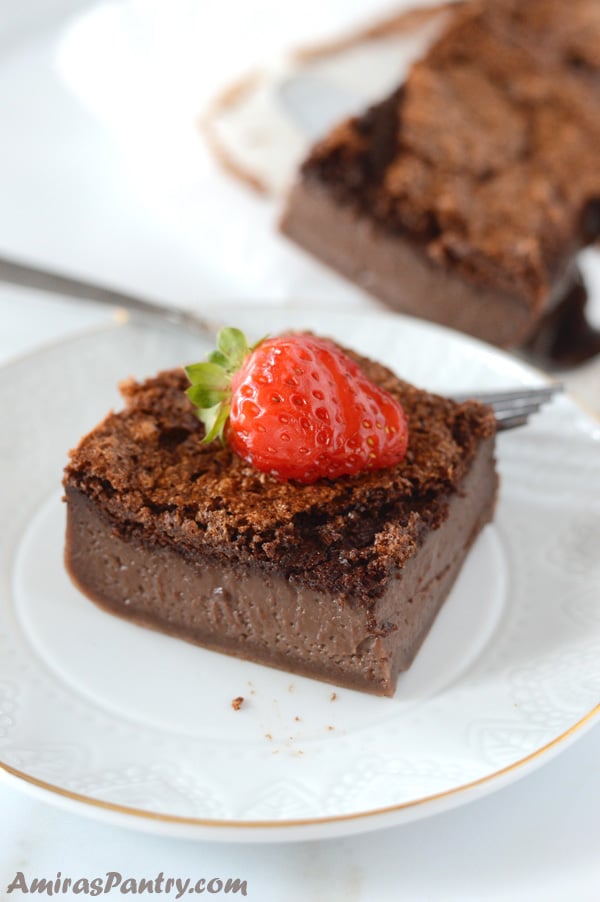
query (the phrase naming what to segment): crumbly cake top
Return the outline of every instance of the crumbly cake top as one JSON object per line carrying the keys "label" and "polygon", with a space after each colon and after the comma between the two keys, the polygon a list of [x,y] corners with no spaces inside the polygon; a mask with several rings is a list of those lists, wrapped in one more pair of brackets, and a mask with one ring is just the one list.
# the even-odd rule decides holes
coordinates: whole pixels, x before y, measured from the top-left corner
{"label": "crumbly cake top", "polygon": [[218,442],[202,445],[204,429],[184,391],[189,383],[183,370],[166,371],[140,384],[131,379],[120,386],[127,406],[120,412],[112,413],[78,444],[65,471],[65,486],[78,488],[99,505],[122,536],[138,535],[144,542],[173,545],[183,554],[209,554],[213,559],[258,565],[320,589],[367,599],[380,595],[391,572],[410,557],[429,528],[434,528],[446,518],[448,498],[460,483],[481,441],[494,434],[495,422],[491,410],[475,402],[459,404],[425,392],[399,380],[383,366],[353,355],[370,377],[400,399],[408,417],[410,436],[407,457],[397,467],[304,485],[280,481],[251,467]]}
{"label": "crumbly cake top", "polygon": [[593,0],[484,0],[459,5],[444,33],[412,68],[403,87],[363,116],[343,123],[315,148],[301,170],[304,177],[331,191],[340,203],[353,205],[388,230],[411,237],[434,263],[450,266],[475,282],[485,282],[539,308],[575,250],[600,233],[600,2]]}

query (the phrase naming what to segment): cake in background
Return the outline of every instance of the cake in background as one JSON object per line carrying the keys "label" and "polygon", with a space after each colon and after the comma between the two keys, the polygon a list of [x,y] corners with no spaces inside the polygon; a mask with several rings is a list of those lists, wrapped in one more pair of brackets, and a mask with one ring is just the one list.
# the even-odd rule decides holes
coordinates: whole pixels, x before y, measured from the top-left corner
{"label": "cake in background", "polygon": [[[503,347],[517,347],[530,342],[550,353],[561,347],[565,363],[599,350],[597,341],[587,333],[582,312],[586,297],[575,261],[576,252],[600,234],[600,171],[596,158],[600,140],[600,5],[594,0],[529,0],[462,3],[422,58],[414,63],[404,83],[380,103],[338,125],[310,151],[289,197],[281,223],[282,231],[307,250],[397,310],[448,325]],[[570,331],[577,340],[577,348],[564,339]]]}

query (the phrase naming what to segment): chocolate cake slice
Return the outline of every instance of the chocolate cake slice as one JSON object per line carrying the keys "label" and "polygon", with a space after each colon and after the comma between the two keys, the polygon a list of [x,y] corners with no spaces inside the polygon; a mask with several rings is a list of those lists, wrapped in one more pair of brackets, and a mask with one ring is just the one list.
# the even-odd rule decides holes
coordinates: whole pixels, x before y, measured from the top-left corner
{"label": "chocolate cake slice", "polygon": [[598,0],[493,0],[460,4],[445,31],[412,68],[403,86],[363,115],[342,123],[314,148],[302,166],[281,221],[282,231],[311,253],[398,310],[459,329],[500,346],[519,346],[529,340],[549,313],[564,303],[563,325],[573,304],[577,251],[600,235],[600,12]]}
{"label": "chocolate cake slice", "polygon": [[71,453],[64,480],[68,517],[65,563],[74,582],[90,598],[109,611],[205,647],[344,686],[392,696],[399,671],[408,668],[449,591],[476,536],[493,515],[497,484],[494,461],[495,420],[491,410],[475,402],[457,404],[399,381],[386,367],[353,355],[367,375],[401,401],[408,418],[411,439],[405,459],[394,467],[304,485],[259,472],[217,441],[202,445],[204,429],[184,391],[188,383],[184,371],[170,370],[139,384],[131,380],[121,386],[126,408],[108,415]]}

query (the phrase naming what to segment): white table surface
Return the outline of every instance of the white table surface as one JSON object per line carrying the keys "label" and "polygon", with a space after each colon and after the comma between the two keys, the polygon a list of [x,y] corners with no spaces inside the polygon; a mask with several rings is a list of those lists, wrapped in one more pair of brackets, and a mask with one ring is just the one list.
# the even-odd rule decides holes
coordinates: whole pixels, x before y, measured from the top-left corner
{"label": "white table surface", "polygon": [[[195,38],[202,33],[202,65],[184,54],[178,78],[189,90],[172,109],[161,96],[155,105],[171,111],[170,134],[163,135],[154,107],[135,106],[140,93],[118,97],[111,76],[121,63],[105,57],[105,78],[99,78],[92,61],[77,59],[76,46],[65,51],[65,36],[73,35],[72,22],[51,24],[49,12],[72,10],[77,4],[31,2],[39,18],[26,20],[21,11],[13,35],[0,40],[0,253],[9,253],[200,309],[212,301],[260,299],[279,304],[306,303],[365,310],[378,306],[298,255],[273,234],[274,210],[219,173],[183,114],[270,49],[331,32],[342,22],[364,19],[367,2],[317,4],[316,0],[304,0],[301,14],[268,0],[247,4],[226,0],[207,19],[207,5],[181,0],[169,6],[183,16],[197,10]],[[595,726],[541,769],[493,795],[450,812],[390,830],[322,843],[250,846],[167,839],[114,827],[63,811],[29,796],[16,781],[0,781],[0,898],[19,899],[6,889],[18,870],[32,877],[96,877],[112,871],[141,879],[163,874],[190,878],[235,877],[247,880],[248,898],[264,902],[279,900],[516,900],[593,902],[600,896],[600,726]],[[108,317],[107,311],[0,286],[0,363]],[[160,16],[165,4],[135,0],[92,8],[100,44],[111,36],[110,15],[126,6],[142,21]],[[598,402],[598,369],[593,367],[572,375],[569,385],[590,403]],[[273,14],[253,28],[256,10]],[[597,272],[599,260],[591,253],[585,265]],[[0,13],[8,10],[7,0],[0,0]],[[67,892],[60,898],[82,898]]]}

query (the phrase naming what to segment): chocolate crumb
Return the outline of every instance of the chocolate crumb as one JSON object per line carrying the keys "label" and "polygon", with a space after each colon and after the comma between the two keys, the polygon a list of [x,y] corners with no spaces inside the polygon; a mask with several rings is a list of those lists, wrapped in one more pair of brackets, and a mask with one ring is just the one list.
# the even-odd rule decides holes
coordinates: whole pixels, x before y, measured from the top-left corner
{"label": "chocolate crumb", "polygon": [[233,709],[237,711],[238,710],[240,709],[244,701],[244,697],[240,696],[238,696],[231,701],[231,705]]}

